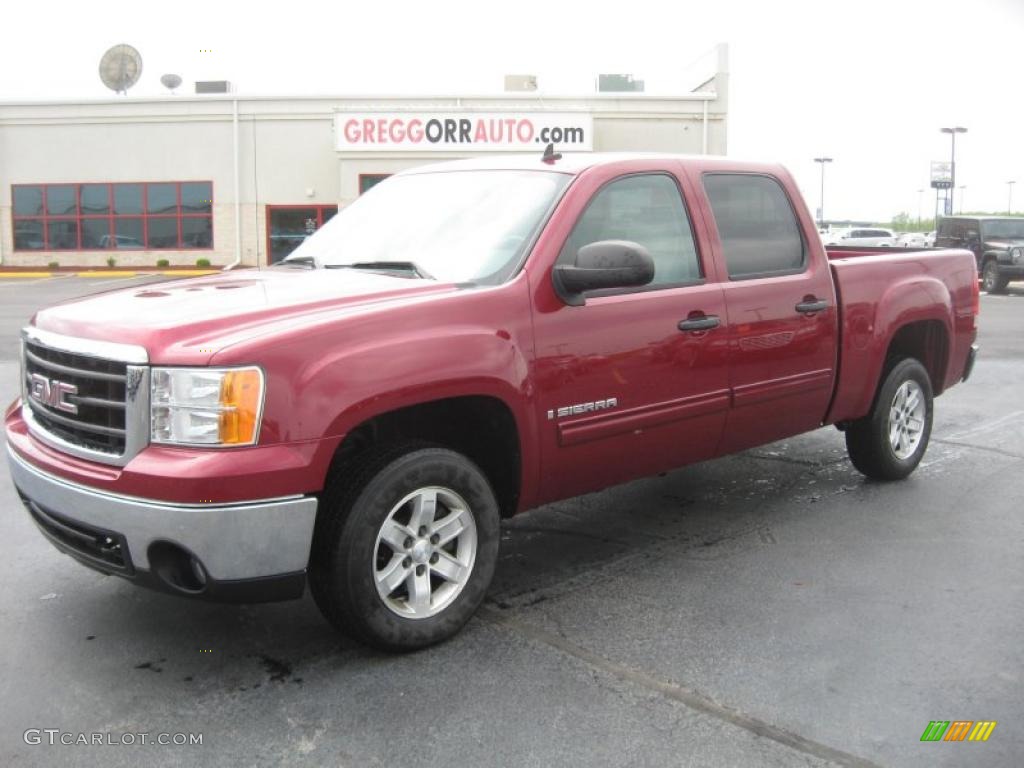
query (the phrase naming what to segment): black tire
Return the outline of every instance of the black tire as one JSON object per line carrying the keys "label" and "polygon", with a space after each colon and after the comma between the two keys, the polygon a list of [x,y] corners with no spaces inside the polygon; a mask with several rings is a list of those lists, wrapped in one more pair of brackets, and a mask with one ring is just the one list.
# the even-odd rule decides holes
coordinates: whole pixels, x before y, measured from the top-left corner
{"label": "black tire", "polygon": [[[870,414],[850,424],[845,433],[848,453],[853,465],[866,476],[872,479],[884,481],[900,480],[912,473],[926,452],[931,432],[933,412],[933,393],[929,375],[921,363],[914,358],[905,358],[890,365],[887,369]],[[897,393],[906,382],[915,382],[924,400],[924,422],[916,448],[908,456],[900,457],[890,440],[890,430],[894,400]]]}
{"label": "black tire", "polygon": [[[407,443],[372,452],[346,471],[332,473],[319,510],[310,566],[310,586],[313,597],[324,616],[338,629],[384,651],[411,651],[438,643],[457,633],[479,607],[491,582],[497,558],[500,528],[498,503],[485,476],[475,464],[459,453],[421,443]],[[423,618],[406,618],[388,606],[378,592],[374,574],[378,555],[378,534],[396,505],[409,494],[429,486],[451,490],[465,501],[476,528],[476,551],[469,575],[455,598],[435,615]]]}
{"label": "black tire", "polygon": [[986,261],[983,267],[981,280],[983,290],[991,294],[998,294],[1003,293],[1006,289],[1009,281],[1008,277],[1000,275],[996,259],[991,259]]}

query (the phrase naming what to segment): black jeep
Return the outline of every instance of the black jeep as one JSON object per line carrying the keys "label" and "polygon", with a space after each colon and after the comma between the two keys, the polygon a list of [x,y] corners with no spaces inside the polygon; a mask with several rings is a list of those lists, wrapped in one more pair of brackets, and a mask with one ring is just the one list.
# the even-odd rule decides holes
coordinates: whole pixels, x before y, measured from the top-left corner
{"label": "black jeep", "polygon": [[975,253],[983,289],[990,293],[1004,292],[1009,281],[1024,279],[1024,218],[1015,217],[965,216],[944,217],[939,223],[935,243],[936,247],[965,248]]}

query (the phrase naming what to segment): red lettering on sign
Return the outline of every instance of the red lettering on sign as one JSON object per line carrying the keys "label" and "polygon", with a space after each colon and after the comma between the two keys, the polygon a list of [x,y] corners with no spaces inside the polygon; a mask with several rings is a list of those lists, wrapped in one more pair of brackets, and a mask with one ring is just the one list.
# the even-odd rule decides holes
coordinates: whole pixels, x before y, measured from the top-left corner
{"label": "red lettering on sign", "polygon": [[370,119],[363,119],[363,140],[367,143],[375,143],[374,132],[374,121]]}
{"label": "red lettering on sign", "polygon": [[534,128],[532,122],[528,120],[521,120],[518,125],[517,136],[520,142],[528,142],[532,141],[534,133]]}
{"label": "red lettering on sign", "polygon": [[345,124],[343,131],[346,141],[353,143],[359,142],[360,137],[358,126],[358,121],[354,119],[349,119]]}
{"label": "red lettering on sign", "polygon": [[414,143],[422,142],[423,136],[422,122],[418,119],[413,119],[408,123],[407,135],[409,140]]}
{"label": "red lettering on sign", "polygon": [[405,130],[404,121],[400,120],[395,120],[391,122],[389,129],[389,138],[392,143],[401,143],[405,138]]}
{"label": "red lettering on sign", "polygon": [[485,143],[488,141],[485,123],[481,118],[476,123],[476,130],[474,136],[474,141],[478,143]]}
{"label": "red lettering on sign", "polygon": [[513,138],[513,134],[515,127],[516,119],[512,118],[509,118],[504,120],[505,125],[507,129],[507,136],[506,141],[511,142]]}

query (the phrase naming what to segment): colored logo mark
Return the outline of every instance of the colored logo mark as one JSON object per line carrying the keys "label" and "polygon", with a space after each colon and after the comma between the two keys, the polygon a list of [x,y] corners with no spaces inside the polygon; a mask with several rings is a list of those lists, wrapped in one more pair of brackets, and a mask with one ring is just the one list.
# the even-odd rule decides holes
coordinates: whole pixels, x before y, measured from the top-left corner
{"label": "colored logo mark", "polygon": [[976,741],[983,742],[988,740],[997,724],[997,721],[930,721],[921,737],[920,741]]}

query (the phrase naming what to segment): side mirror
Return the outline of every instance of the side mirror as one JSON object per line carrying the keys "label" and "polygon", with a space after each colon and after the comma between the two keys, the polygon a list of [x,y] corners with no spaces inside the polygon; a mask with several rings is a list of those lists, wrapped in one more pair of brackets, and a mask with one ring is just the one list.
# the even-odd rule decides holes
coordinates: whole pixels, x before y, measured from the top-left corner
{"label": "side mirror", "polygon": [[584,295],[585,291],[644,286],[653,280],[655,271],[654,262],[647,249],[638,243],[630,241],[607,240],[584,245],[577,253],[574,265],[556,265],[553,271],[553,282],[556,293],[569,306],[582,306],[585,302]]}

